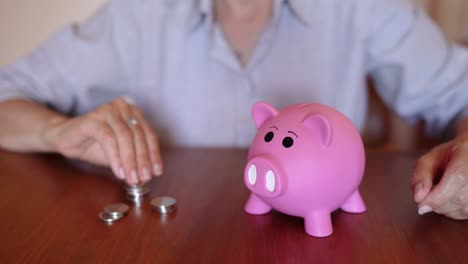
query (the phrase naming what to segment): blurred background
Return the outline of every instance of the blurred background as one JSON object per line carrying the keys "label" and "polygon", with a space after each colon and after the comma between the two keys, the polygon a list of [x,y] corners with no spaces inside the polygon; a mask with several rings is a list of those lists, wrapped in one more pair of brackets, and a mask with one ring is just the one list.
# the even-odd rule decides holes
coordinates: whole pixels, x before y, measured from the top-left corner
{"label": "blurred background", "polygon": [[71,23],[83,20],[88,16],[99,6],[106,0],[5,0],[0,0],[0,32],[1,36],[0,45],[0,67],[14,61],[19,57],[25,55],[47,39],[50,35],[59,30],[64,26]]}
{"label": "blurred background", "polygon": [[[106,0],[40,0],[0,0],[0,67],[10,63],[25,55],[63,26],[74,22],[83,20]],[[371,147],[400,150],[404,150],[427,147],[440,140],[426,138],[423,132],[424,124],[408,124],[390,112],[375,94],[370,82],[369,87],[371,94],[371,102],[367,126],[364,135],[366,144]],[[468,44],[468,0],[417,0],[427,11],[441,27],[447,37],[460,43]]]}

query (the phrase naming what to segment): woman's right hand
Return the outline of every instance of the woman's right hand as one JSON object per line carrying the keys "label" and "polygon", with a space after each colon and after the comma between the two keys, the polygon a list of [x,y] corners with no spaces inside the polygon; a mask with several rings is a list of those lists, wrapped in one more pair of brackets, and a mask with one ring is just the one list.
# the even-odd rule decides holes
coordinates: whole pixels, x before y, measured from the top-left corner
{"label": "woman's right hand", "polygon": [[153,175],[162,175],[162,163],[157,136],[138,108],[128,99],[119,98],[101,106],[92,112],[75,118],[59,118],[52,121],[45,128],[42,134],[45,141],[57,152],[69,158],[78,159],[99,165],[110,166],[117,177],[131,184],[136,184],[150,180]]}

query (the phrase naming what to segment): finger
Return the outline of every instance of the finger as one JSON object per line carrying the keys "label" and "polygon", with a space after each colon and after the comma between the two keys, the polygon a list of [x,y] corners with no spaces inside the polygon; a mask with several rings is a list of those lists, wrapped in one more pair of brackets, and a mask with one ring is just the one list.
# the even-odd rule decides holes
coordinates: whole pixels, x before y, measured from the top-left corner
{"label": "finger", "polygon": [[134,136],[132,131],[125,121],[122,113],[129,112],[129,110],[124,108],[128,107],[124,101],[120,99],[121,103],[116,103],[116,101],[112,101],[112,109],[107,111],[104,117],[116,136],[117,140],[120,157],[122,164],[120,170],[129,184],[138,184],[137,166],[135,149],[134,144]]}
{"label": "finger", "polygon": [[137,161],[137,163],[139,170],[139,178],[143,183],[151,179],[151,163],[146,140],[145,134],[142,127],[143,120],[139,119],[137,124],[131,125],[130,126],[133,132],[134,136],[134,143]]}
{"label": "finger", "polygon": [[116,142],[115,136],[111,128],[104,122],[96,120],[90,120],[87,123],[86,121],[85,130],[86,135],[90,137],[95,139],[99,144],[105,155],[110,165],[113,172],[117,177],[122,179],[124,176],[119,172],[120,165],[120,161],[117,140]]}
{"label": "finger", "polygon": [[[151,179],[151,164],[147,147],[146,138],[144,134],[143,130],[141,126],[141,122],[137,117],[138,123],[128,123],[128,120],[135,117],[134,110],[134,105],[133,101],[129,104],[128,99],[124,98],[120,98],[115,102],[117,106],[123,119],[132,132],[133,136],[133,144],[135,156],[136,164],[136,173],[138,181],[145,182]],[[132,170],[132,176],[134,173]]]}
{"label": "finger", "polygon": [[147,147],[150,158],[152,165],[153,174],[158,176],[162,175],[163,171],[163,167],[158,137],[153,130],[151,126],[146,120],[143,114],[139,109],[135,107],[134,110],[134,114],[141,122],[141,126],[145,135],[146,139]]}
{"label": "finger", "polygon": [[127,95],[124,95],[120,96],[120,99],[124,100],[128,105],[136,105],[136,102],[135,101],[131,96]]}
{"label": "finger", "polygon": [[440,209],[454,198],[455,198],[458,192],[467,184],[468,180],[468,170],[467,161],[463,157],[456,153],[453,153],[453,160],[451,160],[447,166],[446,170],[440,182],[435,187],[421,203],[421,206],[428,206],[437,212]]}
{"label": "finger", "polygon": [[413,198],[416,203],[419,203],[424,200],[430,191],[433,185],[433,183],[442,167],[444,166],[444,152],[445,154],[444,146],[441,145],[435,148],[428,153],[422,156],[417,162],[411,180],[411,185],[413,193]]}

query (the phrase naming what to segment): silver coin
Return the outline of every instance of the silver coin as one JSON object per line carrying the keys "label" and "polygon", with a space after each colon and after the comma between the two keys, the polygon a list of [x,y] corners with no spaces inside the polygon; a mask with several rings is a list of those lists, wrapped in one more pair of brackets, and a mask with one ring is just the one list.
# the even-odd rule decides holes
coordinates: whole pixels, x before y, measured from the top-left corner
{"label": "silver coin", "polygon": [[145,185],[147,184],[139,184],[135,185],[126,185],[126,189],[128,190],[128,189],[132,190],[137,189],[149,188]]}
{"label": "silver coin", "polygon": [[147,198],[147,196],[139,196],[127,195],[127,200],[130,201],[135,204],[138,205],[144,202]]}
{"label": "silver coin", "polygon": [[146,191],[132,192],[127,192],[127,194],[132,195],[139,196],[143,196],[149,194],[149,190],[144,190]]}
{"label": "silver coin", "polygon": [[149,190],[145,190],[143,191],[127,192],[127,195],[138,196],[145,196],[149,194]]}
{"label": "silver coin", "polygon": [[127,213],[129,209],[129,206],[123,203],[115,203],[113,204],[108,205],[104,208],[104,212],[105,212],[113,217],[121,217]]}
{"label": "silver coin", "polygon": [[146,184],[139,184],[137,185],[126,185],[125,187],[127,200],[137,205],[139,205],[146,199],[149,194],[150,190],[147,186]]}
{"label": "silver coin", "polygon": [[127,198],[130,199],[147,199],[145,198],[149,196],[146,194],[127,194]]}
{"label": "silver coin", "polygon": [[137,199],[133,198],[127,197],[127,200],[135,204],[142,203],[147,199],[141,199],[135,198]]}
{"label": "silver coin", "polygon": [[130,187],[125,189],[127,190],[125,191],[130,192],[140,192],[145,189],[143,188],[136,188]]}
{"label": "silver coin", "polygon": [[114,217],[111,215],[110,215],[103,211],[104,212],[101,212],[98,216],[100,220],[109,224],[114,222],[120,219],[122,217]]}
{"label": "silver coin", "polygon": [[151,205],[153,209],[158,211],[163,214],[169,213],[176,210],[176,199],[172,197],[166,196],[162,197],[156,197],[151,200]]}
{"label": "silver coin", "polygon": [[142,194],[131,193],[127,193],[127,197],[134,198],[139,198],[143,199],[147,197],[148,197],[148,193]]}
{"label": "silver coin", "polygon": [[150,189],[146,186],[142,185],[141,186],[137,185],[129,185],[125,188],[127,193],[132,194],[144,194],[149,193]]}

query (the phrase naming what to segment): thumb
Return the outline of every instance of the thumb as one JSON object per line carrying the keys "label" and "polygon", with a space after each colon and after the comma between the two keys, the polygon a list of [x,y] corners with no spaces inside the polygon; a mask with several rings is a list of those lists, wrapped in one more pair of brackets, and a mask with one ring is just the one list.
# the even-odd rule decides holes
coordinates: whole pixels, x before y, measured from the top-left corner
{"label": "thumb", "polygon": [[[413,194],[413,198],[416,203],[419,203],[423,201],[431,190],[438,175],[442,170],[445,165],[445,150],[444,145],[439,145],[423,156],[417,161],[412,177],[410,182]],[[428,212],[432,209],[427,208],[424,211]]]}

